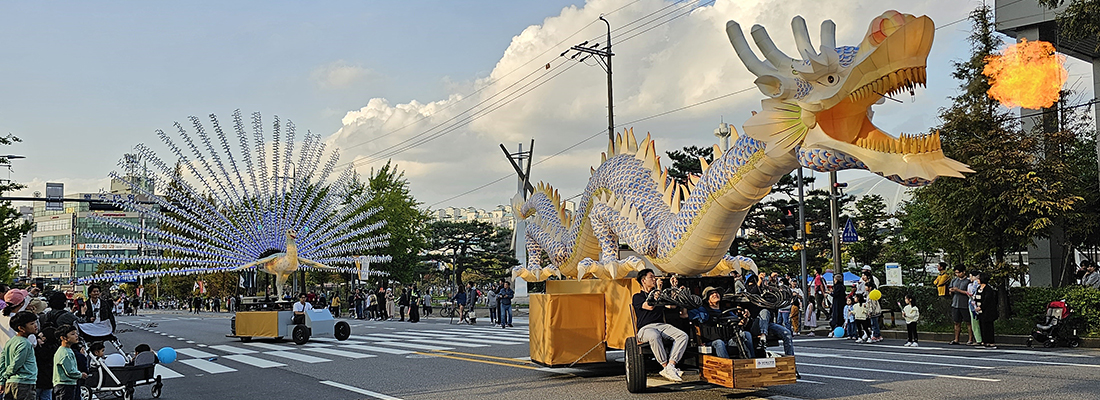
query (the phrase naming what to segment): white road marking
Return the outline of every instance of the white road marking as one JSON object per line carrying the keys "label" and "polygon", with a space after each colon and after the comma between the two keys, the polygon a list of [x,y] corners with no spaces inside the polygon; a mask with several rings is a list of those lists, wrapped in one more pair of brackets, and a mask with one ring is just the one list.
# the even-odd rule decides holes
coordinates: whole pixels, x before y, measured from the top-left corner
{"label": "white road marking", "polygon": [[347,385],[332,381],[320,381],[321,384],[323,384],[357,393],[373,397],[378,399],[385,400],[402,400],[402,399],[384,394],[371,391],[348,385]]}
{"label": "white road marking", "polygon": [[420,350],[452,350],[452,347],[437,346],[428,344],[421,344],[405,343],[393,341],[389,342],[384,342],[376,343],[376,345],[394,346],[410,348],[414,348]]}
{"label": "white road marking", "polygon": [[395,349],[374,346],[364,345],[360,345],[357,344],[353,345],[346,345],[341,348],[349,348],[355,350],[359,350],[372,352],[376,352],[401,355],[414,353],[414,351]]}
{"label": "white road marking", "polygon": [[155,374],[160,375],[164,379],[177,378],[185,376],[160,364],[156,364],[155,367]]}
{"label": "white road marking", "polygon": [[1100,368],[1100,364],[1090,364],[1068,363],[1045,361],[1019,360],[968,356],[960,356],[933,354],[927,354],[908,352],[894,352],[878,350],[867,350],[840,348],[827,348],[813,347],[811,348],[833,351],[868,352],[877,355],[897,355],[921,357],[946,358],[968,360],[977,360],[995,362],[1002,362],[1032,364],[1062,366],[1085,367]]}
{"label": "white road marking", "polygon": [[286,366],[286,364],[284,364],[255,357],[241,354],[227,355],[224,358],[260,368],[266,368]]}
{"label": "white road marking", "polygon": [[[454,346],[461,347],[489,347],[489,345],[472,343],[461,342],[457,340],[446,340],[447,344]],[[430,344],[428,345],[439,343],[442,341],[439,339],[414,339],[409,342],[421,343]]]}
{"label": "white road marking", "polygon": [[875,380],[873,379],[853,378],[851,377],[835,376],[823,375],[806,373],[801,373],[802,376],[833,379],[845,380],[863,382],[875,382]]}
{"label": "white road marking", "polygon": [[286,346],[277,345],[266,343],[245,343],[245,345],[250,346],[257,347],[262,349],[278,351],[283,351],[291,349],[290,347]]}
{"label": "white road marking", "polygon": [[195,349],[189,348],[182,348],[180,349],[176,349],[177,353],[183,354],[195,358],[205,358],[216,357],[216,355],[210,353]]}
{"label": "white road marking", "polygon": [[302,362],[309,363],[314,363],[327,362],[331,360],[288,351],[273,351],[269,352],[265,352],[264,354],[280,357]]}
{"label": "white road marking", "polygon": [[[874,358],[856,357],[833,354],[821,354],[800,352],[797,356],[803,356],[819,358],[836,358],[854,360],[859,360],[881,362],[901,363],[908,364],[928,365],[928,362],[912,361],[900,360],[885,358]],[[996,367],[984,366],[963,365],[957,364],[952,364],[948,365],[942,365],[946,367],[972,368],[977,369],[993,369]]]}
{"label": "white road marking", "polygon": [[373,336],[355,335],[351,335],[350,338],[359,340],[374,341],[387,341],[398,340],[393,338],[377,337]]}
{"label": "white road marking", "polygon": [[203,359],[189,359],[187,360],[179,360],[179,362],[204,371],[211,374],[234,372],[238,370]]}
{"label": "white road marking", "polygon": [[961,376],[949,375],[901,371],[869,368],[863,367],[852,367],[832,365],[815,364],[805,363],[799,363],[799,365],[827,368],[854,370],[872,372],[877,372],[898,374],[920,376],[937,377],[944,378],[966,380],[972,380],[990,382],[999,382],[1002,380],[996,379]]}
{"label": "white road marking", "polygon": [[215,345],[208,348],[210,348],[229,353],[242,354],[252,354],[257,352],[253,350],[241,348],[227,345]]}
{"label": "white road marking", "polygon": [[339,350],[328,348],[305,348],[302,350],[332,355],[358,359],[362,358],[377,357],[377,355],[352,352]]}

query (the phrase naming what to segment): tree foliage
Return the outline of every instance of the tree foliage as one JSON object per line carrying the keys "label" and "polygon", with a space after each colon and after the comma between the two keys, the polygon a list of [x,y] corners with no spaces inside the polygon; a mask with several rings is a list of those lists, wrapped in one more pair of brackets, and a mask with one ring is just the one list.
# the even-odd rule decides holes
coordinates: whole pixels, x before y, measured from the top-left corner
{"label": "tree foliage", "polygon": [[687,184],[687,176],[690,174],[701,175],[702,169],[698,158],[703,158],[709,163],[713,161],[713,147],[703,147],[689,146],[679,150],[673,150],[666,153],[673,164],[668,168],[669,176],[675,180],[680,184]]}
{"label": "tree foliage", "polygon": [[461,222],[437,221],[428,225],[429,254],[426,258],[448,264],[456,286],[462,286],[466,280],[495,280],[507,276],[511,267],[518,263],[510,248],[512,230],[496,227],[487,222]]}
{"label": "tree foliage", "polygon": [[370,235],[389,235],[389,245],[380,251],[393,257],[391,262],[372,265],[371,269],[389,273],[389,278],[404,283],[412,283],[419,279],[421,274],[427,272],[427,268],[422,262],[420,254],[427,245],[424,229],[426,223],[429,219],[428,215],[420,209],[421,204],[410,193],[408,180],[404,177],[404,173],[389,162],[378,170],[373,170],[365,183],[355,179],[351,184],[351,196],[371,195],[372,197],[359,211],[363,212],[376,207],[381,210],[357,226],[362,227],[385,220],[385,225],[380,229],[370,233]]}
{"label": "tree foliage", "polygon": [[[1073,38],[1091,38],[1096,45],[1094,51],[1100,50],[1100,0],[1070,0],[1069,5],[1063,12],[1058,15],[1058,22],[1061,32],[1059,36]],[[1064,4],[1066,0],[1038,0],[1039,4],[1051,9],[1056,8]]]}
{"label": "tree foliage", "polygon": [[[20,242],[24,234],[30,232],[33,226],[30,222],[23,219],[18,209],[12,206],[11,202],[3,200],[0,204],[0,282],[12,283],[15,271],[11,266],[12,258],[17,256],[10,250],[13,245]],[[26,186],[13,182],[0,183],[0,193],[11,192],[24,188]],[[10,145],[21,140],[17,137],[10,134],[6,136],[0,136],[0,145]],[[10,162],[6,157],[0,157],[0,163],[6,163]]]}

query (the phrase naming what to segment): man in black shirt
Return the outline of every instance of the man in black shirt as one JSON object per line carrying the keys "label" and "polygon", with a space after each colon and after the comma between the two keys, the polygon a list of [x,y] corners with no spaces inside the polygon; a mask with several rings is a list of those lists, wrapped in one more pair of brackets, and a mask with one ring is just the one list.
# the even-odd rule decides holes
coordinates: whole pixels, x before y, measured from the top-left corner
{"label": "man in black shirt", "polygon": [[[638,272],[637,280],[642,286],[642,290],[633,296],[632,303],[636,315],[637,341],[648,343],[657,360],[665,367],[659,374],[672,381],[678,382],[682,381],[682,372],[674,366],[682,357],[687,347],[688,341],[688,335],[683,331],[663,322],[661,309],[648,304],[647,300],[656,297],[656,278],[653,271],[649,269],[644,269]],[[665,339],[673,340],[671,354],[667,353],[663,343]]]}

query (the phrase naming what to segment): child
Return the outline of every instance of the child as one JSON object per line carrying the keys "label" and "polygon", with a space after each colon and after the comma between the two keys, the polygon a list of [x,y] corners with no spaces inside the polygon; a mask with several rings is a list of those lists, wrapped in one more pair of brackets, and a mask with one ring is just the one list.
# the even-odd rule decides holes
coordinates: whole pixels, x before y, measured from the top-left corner
{"label": "child", "polygon": [[[882,341],[880,330],[880,319],[882,315],[882,310],[878,300],[874,300],[867,296],[867,309],[871,330],[871,337],[868,342],[871,343],[876,343]],[[873,282],[867,282],[866,287],[869,293],[877,288]]]}
{"label": "child", "polygon": [[907,343],[903,346],[910,347],[918,347],[917,327],[917,323],[919,319],[919,310],[914,304],[914,297],[908,293],[904,298],[906,304],[902,309],[903,316],[905,320],[907,329]]}
{"label": "child", "polygon": [[[154,353],[153,353],[150,345],[142,343],[136,346],[134,351],[133,360],[130,365],[143,365],[149,363],[155,363],[159,361]],[[150,355],[143,358],[138,356],[144,353],[149,353]]]}
{"label": "child", "polygon": [[856,339],[856,329],[854,317],[852,313],[854,301],[851,297],[846,297],[846,304],[843,309],[844,322],[843,326],[848,339]]}
{"label": "child", "polygon": [[56,400],[76,400],[80,393],[77,379],[86,379],[87,375],[79,370],[77,360],[71,346],[79,341],[78,334],[76,328],[70,325],[63,325],[57,329],[56,334],[60,341],[60,345],[54,355],[52,381],[54,386],[53,391]]}
{"label": "child", "polygon": [[37,324],[38,319],[35,314],[25,311],[21,311],[12,315],[9,321],[10,328],[17,334],[5,343],[0,360],[0,381],[4,386],[4,397],[20,399],[36,397],[36,386],[38,371],[32,343],[29,338],[37,333],[38,329]]}
{"label": "child", "polygon": [[[79,371],[85,374],[89,373],[89,367],[88,358],[83,345],[79,341],[71,346],[77,361],[77,366]],[[77,380],[77,384],[78,388],[83,386],[86,378],[82,378]]]}
{"label": "child", "polygon": [[89,360],[89,365],[102,365],[105,359],[105,346],[103,342],[94,342],[89,345],[88,350],[91,356]]}
{"label": "child", "polygon": [[868,343],[870,339],[870,329],[867,306],[861,293],[857,293],[854,299],[854,303],[852,307],[852,315],[856,324],[856,343]]}

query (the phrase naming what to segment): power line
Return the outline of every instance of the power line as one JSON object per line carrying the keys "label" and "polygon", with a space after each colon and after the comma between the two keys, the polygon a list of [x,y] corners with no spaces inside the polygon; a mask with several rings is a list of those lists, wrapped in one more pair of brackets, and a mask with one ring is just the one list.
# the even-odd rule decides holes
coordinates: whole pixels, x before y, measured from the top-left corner
{"label": "power line", "polygon": [[[475,120],[507,104],[507,103],[492,107],[500,102],[500,99],[489,106],[494,108],[487,110],[480,110],[469,116],[455,124],[445,127],[442,126],[447,124],[484,103],[489,101],[503,93],[509,88],[522,82],[539,70],[535,70],[503,90],[447,120],[423,132],[377,152],[360,161],[354,161],[341,164],[340,166],[351,165],[357,166],[362,165],[369,164],[386,159],[433,140],[448,133],[452,132],[457,128]],[[374,141],[390,135],[430,117],[430,115],[426,115],[402,127],[355,145],[345,148],[346,149],[357,147]],[[662,25],[666,24],[690,12],[691,10],[682,13],[633,35],[620,41],[621,42],[628,40]],[[625,32],[631,32],[640,27],[653,22],[660,18],[693,5],[691,2],[684,2],[676,10],[662,15],[655,19]],[[547,49],[523,65],[529,64],[539,57],[545,54],[578,33],[579,30],[554,46]],[[621,29],[636,23],[656,13],[678,4],[679,3],[671,3],[667,6],[644,17],[635,20],[619,28]],[[444,130],[426,139],[422,139],[411,145],[405,145],[427,134],[437,129]],[[480,89],[470,94],[471,96],[487,88],[504,77],[504,76],[488,83]],[[534,87],[509,100],[508,103],[515,100],[534,89]],[[536,89],[547,81],[565,72],[564,70],[535,86]],[[613,13],[620,10],[638,1],[636,1],[611,12]],[[594,21],[581,28],[582,30],[596,22]],[[513,92],[505,95],[505,99],[515,93]],[[519,67],[505,75],[506,76],[519,69]],[[532,82],[516,90],[522,90],[523,87],[529,86]],[[455,102],[442,109],[452,106],[458,102]],[[402,147],[398,150],[390,151],[398,147]],[[704,4],[714,3],[712,0]],[[384,157],[377,155],[385,153]]]}
{"label": "power line", "polygon": [[[750,87],[736,91],[681,107],[626,122],[622,125],[627,125],[656,118],[701,105],[719,100],[754,89],[756,87]],[[512,176],[510,173],[497,179],[462,193],[429,205],[429,208],[439,205],[470,194],[500,182]],[[603,135],[606,131],[601,130],[592,135],[573,144],[533,164],[538,165],[553,158],[577,147],[595,138]]]}

